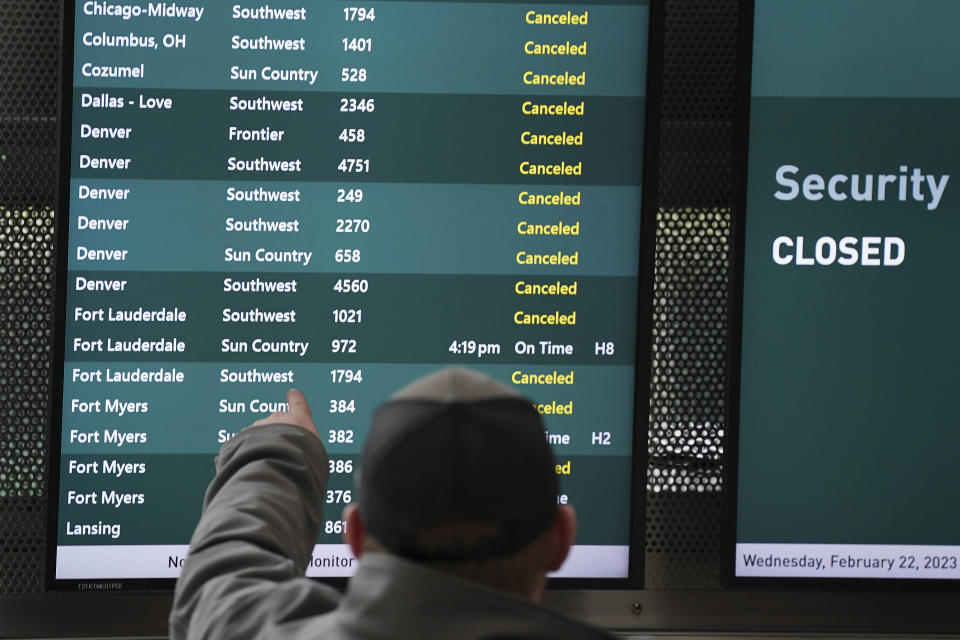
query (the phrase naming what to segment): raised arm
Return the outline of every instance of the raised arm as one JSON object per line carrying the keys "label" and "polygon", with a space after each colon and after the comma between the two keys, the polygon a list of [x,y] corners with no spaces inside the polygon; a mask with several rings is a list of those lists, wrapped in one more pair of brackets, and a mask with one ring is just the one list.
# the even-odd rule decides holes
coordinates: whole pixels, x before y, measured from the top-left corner
{"label": "raised arm", "polygon": [[223,446],[216,462],[217,472],[205,496],[202,516],[191,541],[189,555],[177,584],[170,620],[170,638],[244,637],[249,638],[270,637],[285,630],[296,636],[295,628],[336,606],[337,591],[303,577],[322,522],[322,502],[328,475],[327,455],[317,433],[304,395],[293,389],[287,395],[289,410],[258,421]]}

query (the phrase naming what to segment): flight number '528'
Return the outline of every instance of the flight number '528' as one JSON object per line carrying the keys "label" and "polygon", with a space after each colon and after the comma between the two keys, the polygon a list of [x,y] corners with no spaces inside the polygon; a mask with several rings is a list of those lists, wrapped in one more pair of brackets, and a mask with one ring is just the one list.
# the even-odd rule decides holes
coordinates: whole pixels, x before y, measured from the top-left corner
{"label": "flight number '528'", "polygon": [[367,70],[364,68],[343,67],[341,71],[341,82],[366,82],[367,78]]}

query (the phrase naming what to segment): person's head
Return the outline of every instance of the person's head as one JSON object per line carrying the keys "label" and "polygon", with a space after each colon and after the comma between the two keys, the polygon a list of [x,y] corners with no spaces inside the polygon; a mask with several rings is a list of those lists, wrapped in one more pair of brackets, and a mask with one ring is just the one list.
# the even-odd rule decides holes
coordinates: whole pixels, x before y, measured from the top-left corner
{"label": "person's head", "polygon": [[557,484],[554,459],[545,438],[541,417],[529,401],[513,390],[485,376],[465,369],[446,369],[415,381],[395,394],[375,412],[357,472],[357,502],[344,511],[347,522],[345,539],[357,556],[368,551],[391,553],[439,570],[537,599],[542,591],[546,573],[560,567],[574,539],[576,524],[572,508],[556,506]]}

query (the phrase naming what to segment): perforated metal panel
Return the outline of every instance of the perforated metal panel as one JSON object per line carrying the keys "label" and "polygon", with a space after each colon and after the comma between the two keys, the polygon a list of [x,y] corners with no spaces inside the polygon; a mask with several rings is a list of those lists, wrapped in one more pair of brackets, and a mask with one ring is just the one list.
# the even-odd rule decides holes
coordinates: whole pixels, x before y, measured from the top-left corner
{"label": "perforated metal panel", "polygon": [[[737,0],[667,0],[666,7],[658,219],[656,260],[648,490],[647,589],[693,589],[719,586],[723,404],[725,389],[727,297],[737,33]],[[59,4],[57,0],[1,0],[0,5],[0,597],[41,592],[46,506],[45,492],[49,364],[52,334],[54,216],[58,160],[56,151],[59,36]]]}
{"label": "perforated metal panel", "polygon": [[46,493],[46,452],[48,444],[48,381],[51,350],[54,264],[52,251],[58,162],[57,145],[58,58],[59,54],[59,6],[55,1],[5,0],[0,5],[0,595],[24,595],[41,591],[45,535]]}
{"label": "perforated metal panel", "polygon": [[730,266],[730,212],[733,202],[734,127],[738,41],[738,2],[728,0],[668,0],[666,7],[660,141],[661,148],[654,286],[646,557],[646,589],[719,588],[722,532],[722,479],[724,408],[726,393],[727,306]]}
{"label": "perforated metal panel", "polygon": [[728,267],[729,213],[690,209],[682,211],[662,211],[658,214],[654,304],[649,448],[646,563],[646,587],[654,589],[719,587],[722,532],[722,472],[726,350],[726,298]]}

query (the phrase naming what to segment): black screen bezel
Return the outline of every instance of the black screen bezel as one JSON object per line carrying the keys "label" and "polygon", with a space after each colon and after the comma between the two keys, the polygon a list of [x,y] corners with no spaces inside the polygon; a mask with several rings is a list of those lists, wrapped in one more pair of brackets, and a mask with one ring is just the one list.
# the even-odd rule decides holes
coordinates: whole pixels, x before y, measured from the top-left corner
{"label": "black screen bezel", "polygon": [[[649,410],[653,280],[660,142],[659,133],[665,11],[664,0],[646,0],[649,8],[645,107],[642,158],[642,189],[636,334],[635,395],[633,418],[634,435],[631,473],[628,578],[552,578],[548,586],[552,589],[639,589],[643,587],[648,446],[646,435]],[[48,462],[48,496],[45,583],[46,590],[100,593],[107,591],[140,592],[173,590],[176,578],[56,579],[57,539],[59,520],[60,476],[65,348],[70,189],[73,117],[75,26],[76,4],[82,0],[63,0],[61,4],[61,43],[59,101],[60,110],[59,145],[59,173],[57,199],[55,262],[55,305],[53,321],[53,363],[50,371],[51,437]],[[313,578],[342,589],[347,584],[348,578]]]}

